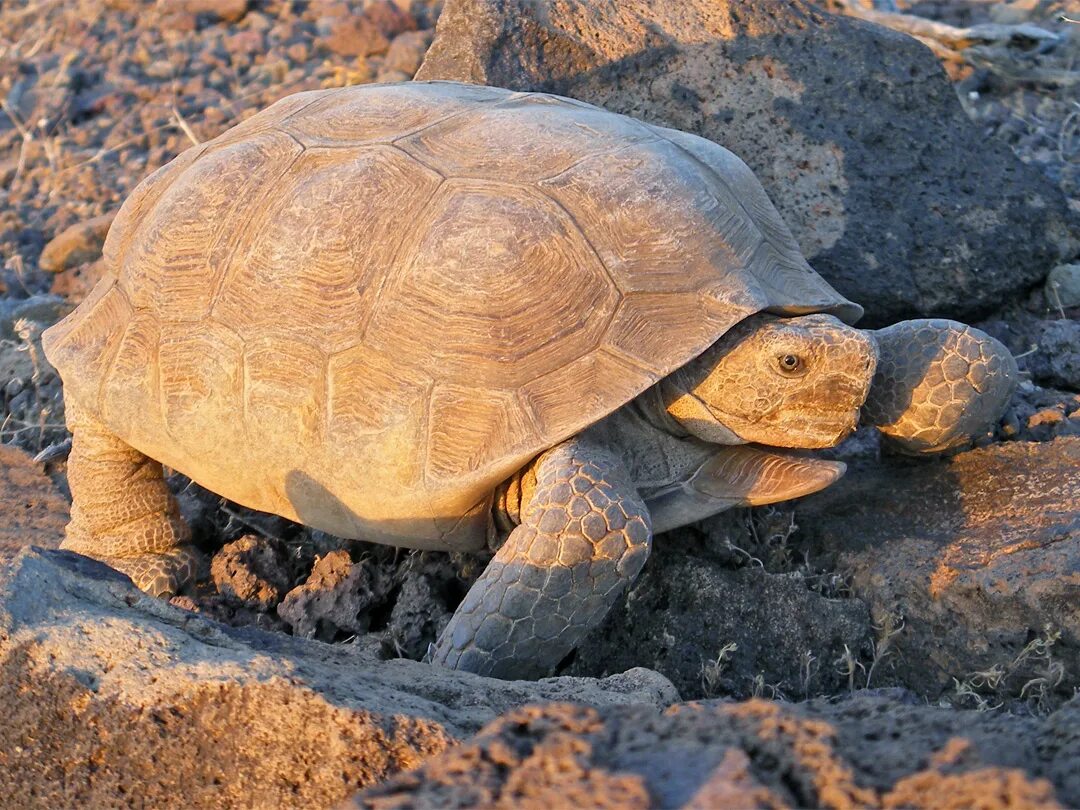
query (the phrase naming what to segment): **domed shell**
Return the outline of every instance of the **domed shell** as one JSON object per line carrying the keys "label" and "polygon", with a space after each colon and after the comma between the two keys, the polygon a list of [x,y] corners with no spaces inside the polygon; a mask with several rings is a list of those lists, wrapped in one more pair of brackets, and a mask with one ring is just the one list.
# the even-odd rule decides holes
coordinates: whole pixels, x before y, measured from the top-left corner
{"label": "domed shell", "polygon": [[833,313],[850,322],[862,313],[815,274],[750,170],[735,156],[711,142],[559,97],[440,82],[365,86],[292,95],[150,175],[125,202],[104,246],[110,273],[74,313],[46,334],[46,353],[64,378],[65,392],[133,446],[231,499],[338,534],[416,547],[463,548],[483,543],[494,487],[535,455],[603,417],[709,346],[734,324],[756,311]]}

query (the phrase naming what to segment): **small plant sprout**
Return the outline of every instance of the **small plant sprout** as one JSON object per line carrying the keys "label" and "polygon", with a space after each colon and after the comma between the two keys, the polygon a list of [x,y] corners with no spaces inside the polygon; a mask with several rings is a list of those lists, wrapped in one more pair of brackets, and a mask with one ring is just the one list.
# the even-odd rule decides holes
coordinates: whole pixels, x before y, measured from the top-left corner
{"label": "small plant sprout", "polygon": [[809,649],[803,653],[801,660],[800,672],[801,676],[801,689],[804,699],[809,699],[810,693],[810,684],[816,673],[818,660]]}
{"label": "small plant sprout", "polygon": [[701,672],[701,679],[702,689],[706,697],[715,697],[719,692],[722,676],[729,663],[731,654],[739,648],[736,642],[729,642],[721,647],[715,660],[708,662],[703,662]]}
{"label": "small plant sprout", "polygon": [[865,675],[866,669],[862,663],[858,661],[846,643],[843,654],[833,662],[837,672],[847,678],[849,693],[854,694],[855,688],[855,679],[856,673],[861,669]]}
{"label": "small plant sprout", "polygon": [[752,679],[752,690],[751,695],[755,698],[763,698],[776,701],[784,701],[788,699],[781,689],[781,683],[770,684],[765,681],[764,673],[759,673]]}
{"label": "small plant sprout", "polygon": [[992,706],[987,698],[975,690],[970,680],[961,681],[953,677],[954,689],[954,699],[959,703],[969,702],[976,710],[981,712],[995,710],[1003,706],[1003,701]]}
{"label": "small plant sprout", "polygon": [[1055,708],[1054,694],[1067,675],[1064,664],[1053,658],[1052,649],[1062,634],[1048,625],[1043,628],[1043,633],[1032,640],[1009,662],[995,664],[987,669],[971,673],[962,680],[954,678],[954,696],[957,701],[970,703],[980,711],[998,709],[1013,697],[1028,702],[1038,714],[1046,714]]}
{"label": "small plant sprout", "polygon": [[902,613],[886,612],[879,624],[872,624],[878,636],[872,642],[873,653],[870,667],[867,672],[866,683],[866,688],[870,688],[875,670],[880,662],[891,653],[892,640],[904,630],[904,618]]}

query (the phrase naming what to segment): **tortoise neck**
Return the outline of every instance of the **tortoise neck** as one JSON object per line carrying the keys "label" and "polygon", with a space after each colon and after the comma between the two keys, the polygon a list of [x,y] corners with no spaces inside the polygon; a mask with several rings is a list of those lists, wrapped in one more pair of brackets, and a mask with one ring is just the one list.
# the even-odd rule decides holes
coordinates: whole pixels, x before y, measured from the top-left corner
{"label": "tortoise neck", "polygon": [[663,387],[668,383],[665,379],[648,388],[629,403],[628,407],[654,428],[664,433],[680,438],[684,438],[690,435],[689,431],[667,410],[666,397]]}

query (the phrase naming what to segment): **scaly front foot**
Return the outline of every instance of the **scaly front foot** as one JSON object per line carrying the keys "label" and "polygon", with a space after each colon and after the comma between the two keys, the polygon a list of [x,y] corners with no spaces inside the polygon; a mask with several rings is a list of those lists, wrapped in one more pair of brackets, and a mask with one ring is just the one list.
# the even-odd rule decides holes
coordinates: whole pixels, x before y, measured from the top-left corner
{"label": "scaly front foot", "polygon": [[875,425],[892,445],[908,454],[931,454],[959,446],[990,429],[1002,415],[1015,389],[1018,373],[1016,362],[1006,347],[982,331],[958,322],[942,319],[905,321],[872,333],[878,343],[880,358],[867,400],[862,412],[865,421]]}

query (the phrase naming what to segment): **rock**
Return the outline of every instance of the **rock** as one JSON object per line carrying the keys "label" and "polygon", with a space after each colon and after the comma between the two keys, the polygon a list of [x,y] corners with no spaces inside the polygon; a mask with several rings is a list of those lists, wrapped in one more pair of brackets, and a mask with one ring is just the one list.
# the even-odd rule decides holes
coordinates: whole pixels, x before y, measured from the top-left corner
{"label": "rock", "polygon": [[432,31],[407,31],[396,36],[390,45],[379,73],[380,76],[389,71],[398,71],[410,78],[417,72],[432,41]]}
{"label": "rock", "polygon": [[417,30],[417,22],[410,13],[391,0],[367,0],[364,5],[363,16],[374,24],[381,34],[389,39],[393,39],[403,32]]}
{"label": "rock", "polygon": [[997,430],[998,438],[1004,440],[1047,441],[1059,435],[1077,435],[1080,431],[1080,394],[1070,393],[1041,388],[1026,380],[1022,380],[1009,404]]}
{"label": "rock", "polygon": [[1017,358],[1020,371],[1030,376],[1035,382],[1047,387],[1058,387],[1080,392],[1080,321],[1068,318],[1056,319],[1039,318],[1026,311],[1014,307],[1008,314],[1008,320],[994,320],[985,324],[986,331],[1003,342]]}
{"label": "rock", "polygon": [[193,15],[205,14],[222,21],[231,23],[239,21],[247,13],[248,5],[248,0],[163,0],[159,5],[163,13],[181,13]]}
{"label": "rock", "polygon": [[41,464],[35,463],[28,454],[16,447],[0,444],[0,562],[7,565],[20,550],[31,544],[47,548],[57,548],[64,537],[64,530],[69,518],[68,504],[49,477],[44,474]]}
{"label": "rock", "polygon": [[18,341],[22,339],[18,333],[17,324],[20,320],[38,324],[45,328],[56,323],[69,313],[75,306],[57,295],[39,295],[23,299],[0,299],[0,341]]}
{"label": "rock", "polygon": [[417,21],[418,27],[422,29],[433,29],[436,24],[445,0],[397,0],[402,5],[407,6],[410,13]]}
{"label": "rock", "polygon": [[115,211],[69,227],[45,245],[39,260],[39,267],[47,272],[56,273],[91,262],[101,258],[103,244],[116,213]]}
{"label": "rock", "polygon": [[211,565],[211,577],[219,593],[228,600],[256,611],[273,610],[292,586],[294,577],[286,545],[279,540],[248,534],[224,546],[214,555]]}
{"label": "rock", "polygon": [[345,56],[365,57],[386,52],[389,46],[389,41],[373,22],[363,16],[358,16],[335,20],[330,27],[329,34],[322,40],[326,47],[336,55]]}
{"label": "rock", "polygon": [[429,553],[420,552],[409,554],[397,572],[401,581],[387,627],[386,642],[396,655],[419,660],[426,654],[429,644],[434,643],[451,618],[453,611],[450,602],[459,603],[466,590],[462,587],[456,592],[451,586],[457,583],[459,571],[451,560],[451,555],[438,552]]}
{"label": "rock", "polygon": [[950,691],[964,702],[993,704],[1016,699],[1052,706],[1080,684],[1080,470],[1080,437],[1060,437],[1045,443],[1010,442],[977,449],[939,461],[888,459],[877,465],[856,465],[837,485],[796,503],[797,522],[804,530],[811,555],[827,566],[849,573],[850,589],[868,603],[877,623],[892,622],[891,654],[880,665],[883,681],[892,678],[932,700]]}
{"label": "rock", "polygon": [[245,61],[254,54],[263,52],[265,46],[262,34],[253,30],[244,30],[226,36],[223,40],[223,45],[234,61],[240,60]]}
{"label": "rock", "polygon": [[126,579],[94,561],[65,552],[27,550],[0,577],[0,698],[6,715],[0,727],[0,792],[7,806],[127,806],[135,795],[145,806],[331,807],[352,793],[445,748],[510,708],[534,701],[573,700],[595,705],[641,702],[657,709],[678,699],[669,681],[641,669],[605,680],[557,678],[534,683],[498,681],[403,660],[381,661],[358,645],[327,645],[246,628],[229,628],[140,593]]}
{"label": "rock", "polygon": [[382,566],[364,561],[354,564],[346,550],[332,551],[317,562],[306,582],[288,593],[278,609],[278,615],[290,625],[295,635],[330,641],[340,634],[365,634],[370,628],[370,610],[372,606],[386,599],[393,585],[391,573]]}
{"label": "rock", "polygon": [[1080,264],[1065,264],[1054,267],[1048,275],[1045,286],[1045,294],[1046,302],[1049,307],[1066,308],[1080,307]]}
{"label": "rock", "polygon": [[53,295],[61,297],[72,303],[78,303],[87,297],[93,288],[105,273],[106,265],[102,258],[96,261],[70,268],[65,271],[52,276],[49,292]]}
{"label": "rock", "polygon": [[[650,560],[622,603],[615,606],[602,624],[581,644],[567,672],[576,675],[602,675],[635,666],[647,666],[669,677],[685,699],[726,695],[744,698],[756,693],[798,699],[847,689],[847,680],[833,664],[848,648],[856,661],[870,650],[872,635],[868,606],[858,599],[831,599],[811,590],[811,584],[800,572],[768,573],[756,563],[735,570],[693,550],[688,529],[657,537]],[[735,534],[734,546],[748,545]]]}
{"label": "rock", "polygon": [[973,316],[999,306],[1003,298],[1038,283],[1054,263],[1077,252],[1076,221],[1059,190],[1036,170],[1021,163],[1002,142],[986,139],[966,117],[933,53],[911,38],[861,21],[830,15],[804,2],[689,0],[662,3],[640,0],[599,4],[585,0],[448,0],[438,23],[436,37],[416,78],[457,80],[562,94],[712,139],[742,157],[756,173],[816,269],[842,293],[866,307],[869,325],[914,315]]}
{"label": "rock", "polygon": [[1069,319],[1043,321],[1036,335],[1038,350],[1029,360],[1029,367],[1035,379],[1049,386],[1080,392],[1080,321]]}
{"label": "rock", "polygon": [[380,68],[376,75],[375,80],[380,83],[395,83],[409,81],[412,75],[399,70]]}
{"label": "rock", "polygon": [[1047,720],[909,706],[889,697],[862,695],[836,705],[825,702],[797,705],[767,702],[681,704],[659,714],[642,707],[616,706],[599,709],[567,705],[520,708],[489,724],[476,737],[357,795],[352,806],[360,808],[495,807],[655,808],[906,807],[1058,808],[1077,805],[1074,750],[1047,744],[1076,741],[1076,731],[1067,726],[1080,720],[1080,703],[1076,700]]}
{"label": "rock", "polygon": [[60,379],[45,357],[40,344],[41,332],[71,310],[71,304],[54,296],[34,296],[27,299],[0,299],[0,442],[17,444],[25,450],[36,453],[66,435],[63,419],[64,412]]}

